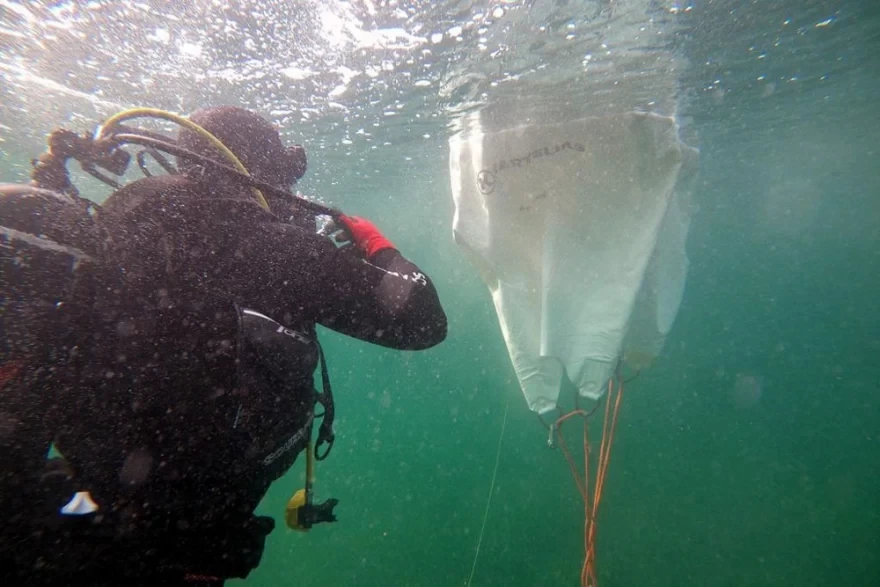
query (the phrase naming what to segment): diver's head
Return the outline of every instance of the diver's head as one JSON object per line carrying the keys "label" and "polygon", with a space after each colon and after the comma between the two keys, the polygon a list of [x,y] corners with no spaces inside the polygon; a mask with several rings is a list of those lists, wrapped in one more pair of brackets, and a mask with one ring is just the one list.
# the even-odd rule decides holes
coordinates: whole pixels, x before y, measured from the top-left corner
{"label": "diver's head", "polygon": [[[277,130],[272,124],[257,114],[241,108],[229,106],[218,106],[195,111],[188,118],[212,134],[237,156],[253,178],[288,191],[294,183],[304,175],[307,166],[306,155],[302,146],[285,147]],[[177,139],[180,146],[217,161],[228,164],[224,157],[204,138],[192,131],[182,128]],[[212,175],[211,171],[192,161],[178,158],[178,167],[182,172]]]}

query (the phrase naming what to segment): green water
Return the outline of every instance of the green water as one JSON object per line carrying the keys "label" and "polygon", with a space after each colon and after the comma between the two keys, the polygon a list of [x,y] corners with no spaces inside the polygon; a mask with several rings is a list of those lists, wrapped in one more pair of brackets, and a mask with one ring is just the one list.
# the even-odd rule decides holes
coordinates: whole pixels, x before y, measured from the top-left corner
{"label": "green water", "polygon": [[[763,136],[734,144],[704,136],[697,202],[688,248],[692,264],[685,300],[662,359],[628,386],[599,522],[598,570],[602,585],[872,585],[880,575],[880,412],[877,408],[880,328],[877,312],[878,224],[874,160],[877,127],[850,135],[835,121],[813,123],[804,135],[860,137],[815,159],[805,156],[787,168],[761,169],[781,151],[815,152],[788,131],[783,142]],[[320,468],[318,493],[340,497],[340,524],[303,536],[281,529],[271,537],[264,564],[246,582],[253,585],[463,585],[470,573],[487,496],[505,401],[510,407],[496,484],[473,585],[576,585],[582,554],[582,508],[561,452],[545,447],[545,431],[525,408],[502,343],[488,294],[475,275],[458,257],[445,223],[411,232],[390,219],[392,238],[433,276],[450,316],[450,338],[441,346],[425,353],[400,354],[325,335],[341,414],[337,452]],[[765,183],[755,184],[756,173],[792,174],[823,193],[814,218],[802,232],[786,224],[767,226],[757,210],[766,205]],[[264,505],[264,512],[278,514],[298,476],[293,473],[274,487]],[[760,397],[740,401],[736,395],[737,374],[754,375],[760,382]],[[424,188],[451,218],[445,186],[437,182]]]}
{"label": "green water", "polygon": [[[683,305],[661,358],[627,387],[599,520],[597,563],[600,586],[880,585],[880,277],[880,190],[878,180],[880,65],[876,52],[880,22],[873,2],[754,2],[697,2],[689,31],[679,42],[691,62],[684,76],[688,105],[682,110],[688,140],[701,147],[700,172],[687,248],[691,264]],[[352,213],[367,216],[433,278],[449,316],[449,339],[437,348],[415,354],[390,351],[322,331],[337,402],[337,445],[318,469],[317,498],[339,497],[339,523],[301,534],[283,528],[282,515],[287,498],[302,484],[302,461],[273,486],[259,510],[278,519],[260,567],[238,585],[465,586],[474,566],[505,410],[507,418],[494,489],[471,585],[475,587],[577,585],[583,554],[583,508],[561,451],[546,447],[546,431],[524,405],[485,286],[453,245],[445,123],[429,124],[431,138],[378,153],[312,144],[326,133],[340,134],[338,121],[324,129],[318,119],[302,130],[314,166],[301,187]],[[3,142],[3,179],[19,179],[31,151]],[[140,89],[129,103],[146,101]],[[573,428],[568,444],[579,444]],[[45,120],[47,128],[65,120]]]}
{"label": "green water", "polygon": [[[701,172],[688,245],[691,266],[685,299],[662,358],[628,387],[599,520],[598,567],[600,585],[876,585],[880,578],[880,318],[877,306],[880,220],[877,166],[879,132],[874,97],[880,89],[878,62],[869,47],[876,34],[877,18],[849,3],[849,34],[838,32],[833,45],[814,47],[804,40],[796,66],[780,58],[772,67],[793,70],[814,83],[791,89],[780,82],[773,95],[749,82],[768,70],[756,62],[713,63],[694,76],[704,85],[721,72],[730,87],[723,102],[712,92],[699,93],[691,110],[701,150]],[[246,582],[250,585],[464,585],[470,574],[487,497],[505,402],[509,402],[508,419],[490,512],[472,585],[481,586],[576,585],[583,553],[581,505],[561,452],[545,447],[546,432],[523,405],[486,290],[455,250],[449,232],[452,210],[445,175],[444,144],[426,148],[421,168],[387,176],[391,202],[432,202],[442,218],[414,228],[397,220],[416,210],[363,201],[362,211],[377,218],[435,281],[451,318],[448,342],[424,354],[402,355],[327,336],[341,412],[339,450],[320,470],[319,493],[340,497],[340,524],[302,536],[281,529],[271,538],[264,564]],[[715,10],[691,47],[695,57],[718,56],[724,13]],[[263,507],[268,514],[280,512],[296,474],[275,485]],[[737,376],[758,382],[760,397],[737,397]],[[752,5],[751,22],[761,24],[759,7]]]}

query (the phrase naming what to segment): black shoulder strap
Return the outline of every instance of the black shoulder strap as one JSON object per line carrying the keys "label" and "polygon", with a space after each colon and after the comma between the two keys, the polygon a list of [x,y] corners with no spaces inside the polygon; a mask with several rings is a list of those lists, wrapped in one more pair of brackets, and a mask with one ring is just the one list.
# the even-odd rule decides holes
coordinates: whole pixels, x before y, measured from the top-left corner
{"label": "black shoulder strap", "polygon": [[[334,404],[328,370],[324,353],[319,341],[316,338],[322,375],[322,392],[317,395],[317,402],[323,406],[324,410],[322,417],[322,422],[319,430],[318,439],[315,448],[315,455],[318,460],[323,460],[328,456],[335,440],[335,434],[333,428],[333,424],[335,412]],[[327,444],[327,449],[321,453],[320,449],[323,444]]]}
{"label": "black shoulder strap", "polygon": [[[234,303],[238,317],[239,378],[248,372],[247,367],[251,362],[242,352],[246,349],[257,349],[260,363],[281,376],[291,370],[291,363],[298,361],[297,357],[317,351],[321,371],[322,391],[314,394],[314,403],[323,405],[323,413],[315,416],[322,418],[315,449],[316,458],[321,461],[328,456],[335,439],[333,428],[335,410],[326,359],[317,336],[304,338],[297,332],[288,330],[274,320],[254,310],[244,308]],[[314,364],[313,359],[309,362],[309,380]],[[320,448],[326,444],[326,449],[321,453]],[[312,430],[309,422],[309,435]],[[284,331],[284,335],[279,334]]]}

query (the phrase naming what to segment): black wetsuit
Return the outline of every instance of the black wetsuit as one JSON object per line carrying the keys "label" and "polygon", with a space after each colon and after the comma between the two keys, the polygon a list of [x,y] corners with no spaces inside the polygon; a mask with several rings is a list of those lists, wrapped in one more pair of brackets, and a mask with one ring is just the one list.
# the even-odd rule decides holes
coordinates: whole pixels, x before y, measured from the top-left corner
{"label": "black wetsuit", "polygon": [[[25,554],[6,557],[20,578],[56,577],[58,572],[94,585],[119,581],[169,584],[186,578],[244,576],[258,563],[272,520],[252,515],[271,482],[286,472],[304,447],[316,405],[313,375],[319,362],[315,324],[386,347],[415,350],[431,347],[446,338],[446,318],[428,276],[394,249],[381,250],[368,262],[326,238],[263,211],[246,190],[210,188],[179,175],[143,179],[114,194],[98,218],[103,250],[94,252],[101,262],[87,264],[74,294],[60,306],[67,316],[49,359],[52,369],[39,368],[3,393],[29,393],[28,409],[39,414],[27,440],[17,439],[18,462],[9,466],[22,467],[16,486],[1,488],[19,494],[14,502],[43,510],[32,515],[17,506],[15,537]],[[101,509],[81,518],[54,515],[57,503],[40,507],[21,481],[38,478],[49,442],[54,442],[72,469],[75,488],[89,491]]]}

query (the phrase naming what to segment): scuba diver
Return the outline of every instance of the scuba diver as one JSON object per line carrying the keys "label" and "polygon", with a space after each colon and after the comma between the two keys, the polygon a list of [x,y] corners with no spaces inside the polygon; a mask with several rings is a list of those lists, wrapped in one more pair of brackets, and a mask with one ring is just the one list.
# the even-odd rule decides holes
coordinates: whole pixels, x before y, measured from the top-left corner
{"label": "scuba diver", "polygon": [[[31,185],[0,185],[0,328],[3,334],[0,362],[0,572],[5,585],[222,585],[227,578],[244,577],[258,564],[274,519],[253,514],[269,487],[305,452],[307,484],[291,498],[284,519],[298,531],[335,519],[336,500],[313,501],[314,462],[326,457],[333,442],[333,404],[327,365],[316,334],[316,324],[383,347],[405,350],[427,349],[446,339],[447,319],[430,279],[369,222],[303,198],[291,190],[307,169],[302,146],[286,147],[274,126],[255,113],[233,106],[196,110],[188,119],[152,108],[127,111],[110,119],[91,136],[61,129],[50,135],[48,150],[34,164]],[[116,189],[101,206],[80,197],[65,168],[70,160]],[[170,120],[181,126],[176,138],[128,126],[127,121],[140,116]],[[106,173],[121,177],[129,166],[131,145],[141,146],[136,160],[146,177],[122,186]],[[153,175],[147,157],[164,169],[169,173]]]}

